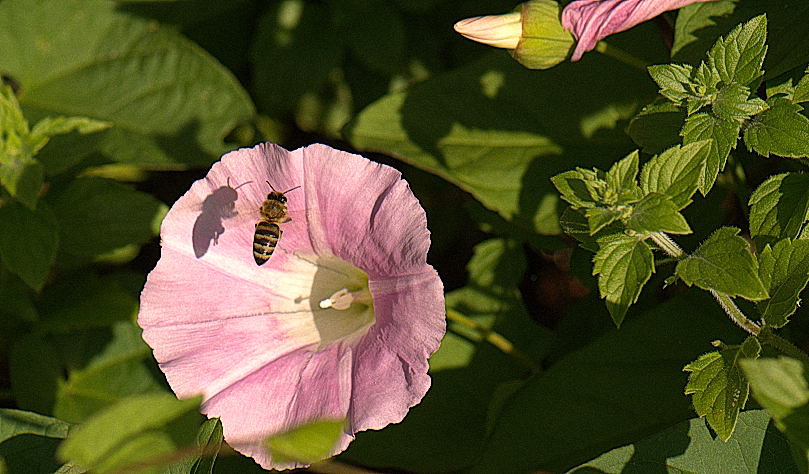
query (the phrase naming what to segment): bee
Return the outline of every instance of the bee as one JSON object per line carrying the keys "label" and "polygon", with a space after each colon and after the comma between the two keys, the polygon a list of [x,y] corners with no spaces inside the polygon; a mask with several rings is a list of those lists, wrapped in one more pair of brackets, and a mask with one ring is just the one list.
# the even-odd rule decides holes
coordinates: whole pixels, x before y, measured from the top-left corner
{"label": "bee", "polygon": [[256,264],[260,266],[267,262],[273,253],[282,235],[282,230],[279,224],[285,223],[292,220],[287,214],[287,199],[285,194],[301,186],[296,186],[284,192],[279,192],[275,190],[269,182],[266,182],[272,190],[269,194],[259,210],[261,218],[256,224],[253,242],[253,254]]}

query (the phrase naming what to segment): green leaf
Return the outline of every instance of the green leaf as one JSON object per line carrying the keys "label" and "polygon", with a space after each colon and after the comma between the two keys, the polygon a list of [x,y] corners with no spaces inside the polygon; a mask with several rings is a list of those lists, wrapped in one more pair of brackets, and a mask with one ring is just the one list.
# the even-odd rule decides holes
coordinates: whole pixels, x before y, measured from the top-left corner
{"label": "green leaf", "polygon": [[789,444],[785,436],[772,426],[769,414],[763,410],[751,410],[740,413],[733,436],[727,441],[716,437],[701,418],[693,418],[635,443],[614,449],[569,472],[582,474],[594,472],[615,474],[650,471],[650,466],[660,466],[661,471],[676,473],[718,473],[727,472],[752,474],[774,472],[795,474],[799,472],[791,459]]}
{"label": "green leaf", "polygon": [[697,113],[687,118],[681,133],[685,145],[708,139],[712,139],[711,149],[706,160],[706,164],[699,181],[698,188],[703,195],[707,195],[714,183],[719,172],[724,169],[730,151],[735,148],[741,126],[739,121],[723,119],[708,113]]}
{"label": "green leaf", "polygon": [[805,74],[800,80],[794,90],[792,99],[793,103],[799,103],[809,101],[809,74]]}
{"label": "green leaf", "polygon": [[[485,206],[518,225],[546,235],[559,232],[558,215],[554,215],[555,208],[543,206],[549,196],[559,197],[548,178],[571,168],[574,159],[582,167],[607,166],[616,156],[624,156],[634,148],[623,132],[623,122],[634,115],[639,94],[652,95],[651,81],[643,81],[637,72],[594,58],[601,69],[556,67],[537,74],[521,66],[507,55],[493,52],[461,68],[412,85],[405,90],[391,93],[365,107],[342,132],[356,149],[381,151],[444,178],[470,193]],[[575,85],[577,92],[568,94],[566,89]]]}
{"label": "green leaf", "polygon": [[151,350],[142,339],[140,328],[129,322],[119,322],[113,326],[113,339],[102,352],[94,357],[84,369],[70,371],[66,381],[60,384],[54,409],[54,415],[67,421],[82,422],[94,413],[128,396],[150,392],[163,391],[143,362],[151,355]]}
{"label": "green leaf", "polygon": [[[58,450],[59,457],[63,460],[68,460],[99,473],[116,472],[140,462],[152,461],[185,445],[182,438],[188,438],[189,445],[196,434],[196,427],[189,433],[186,418],[190,415],[196,415],[200,398],[178,401],[173,394],[157,393],[131,397],[122,400],[102,411],[86,421],[65,440]],[[180,423],[180,427],[175,427],[173,423]]]}
{"label": "green leaf", "polygon": [[641,146],[644,152],[652,154],[660,153],[672,146],[680,143],[681,139],[679,134],[686,118],[686,111],[673,103],[667,102],[649,104],[640,111],[630,122],[627,132],[637,145]]}
{"label": "green leaf", "polygon": [[710,425],[723,440],[727,441],[733,432],[741,409],[745,406],[749,393],[749,386],[739,367],[739,360],[744,359],[757,358],[762,350],[756,337],[749,336],[741,346],[724,346],[719,351],[707,353],[695,361],[685,366],[683,370],[691,373],[685,391],[685,395],[692,395],[694,408],[699,416],[704,416]]}
{"label": "green leaf", "polygon": [[759,186],[751,195],[748,203],[750,207],[749,224],[751,236],[755,238],[761,249],[768,242],[773,245],[778,241],[785,238],[794,239],[798,238],[804,225],[809,219],[809,174],[799,173],[784,173],[772,176]]}
{"label": "green leaf", "polygon": [[809,240],[798,240],[782,239],[774,247],[766,246],[759,256],[759,275],[771,298],[757,303],[758,309],[767,325],[776,328],[784,326],[788,321],[788,317],[794,313],[801,301],[799,295],[809,282]]}
{"label": "green leaf", "polygon": [[599,239],[599,250],[594,259],[593,275],[598,275],[599,288],[601,297],[606,299],[606,304],[616,326],[620,326],[630,305],[635,303],[643,287],[654,271],[654,258],[648,245],[641,240],[621,234],[617,234]]}
{"label": "green leaf", "polygon": [[624,215],[623,211],[619,209],[595,207],[593,208],[585,209],[585,216],[587,219],[589,228],[589,232],[591,236],[596,234],[606,227],[620,218]]}
{"label": "green leaf", "polygon": [[691,77],[693,70],[692,65],[670,64],[651,66],[648,68],[650,75],[660,88],[660,94],[667,98],[672,102],[678,105],[685,99],[691,96],[691,90],[688,86],[691,82]]}
{"label": "green leaf", "polygon": [[103,0],[87,0],[79,6],[59,0],[12,0],[0,2],[0,69],[20,84],[24,93],[19,100],[23,108],[40,116],[77,115],[111,123],[113,127],[105,136],[101,151],[117,161],[158,166],[196,165],[207,164],[227,150],[221,139],[237,124],[248,120],[255,114],[250,98],[233,75],[198,46],[172,30],[148,19],[128,14],[114,3]]}
{"label": "green leaf", "polygon": [[27,206],[31,210],[36,209],[37,200],[44,181],[44,172],[43,167],[38,161],[31,157],[27,156],[14,156],[3,153],[0,157],[0,182],[12,196]]}
{"label": "green leaf", "polygon": [[[470,471],[477,474],[492,473],[563,472],[613,448],[664,430],[694,416],[690,400],[682,394],[684,379],[681,369],[705,346],[706,334],[725,339],[738,338],[739,329],[726,321],[727,317],[706,292],[690,292],[687,296],[680,294],[662,303],[650,306],[650,310],[624,321],[620,329],[614,328],[598,337],[589,339],[586,346],[567,353],[544,371],[528,379],[525,386],[508,400],[490,437]],[[568,314],[582,319],[601,309],[587,304]],[[588,324],[577,326],[578,330],[585,333],[594,329]],[[674,452],[680,453],[689,440],[682,439]]]}
{"label": "green leaf", "polygon": [[642,235],[647,235],[654,232],[663,232],[675,234],[688,234],[692,232],[686,220],[678,211],[678,207],[670,197],[656,193],[649,193],[634,206],[632,213],[625,222],[628,229],[632,230]]}
{"label": "green leaf", "polygon": [[767,157],[771,154],[788,157],[800,157],[809,156],[809,120],[801,112],[804,108],[784,97],[773,97],[767,100],[770,108],[755,116],[745,131],[744,139],[748,149]]}
{"label": "green leaf", "polygon": [[75,430],[75,425],[58,419],[26,411],[11,409],[0,409],[0,442],[5,441],[12,437],[23,434],[32,434],[55,438],[65,438]]}
{"label": "green leaf", "polygon": [[201,425],[197,434],[196,443],[197,447],[195,456],[188,457],[167,467],[163,474],[212,474],[213,467],[223,442],[223,430],[221,422],[219,418],[213,418],[206,421]]}
{"label": "green leaf", "polygon": [[63,377],[63,368],[57,356],[56,351],[52,344],[39,334],[35,333],[28,333],[18,338],[11,347],[9,363],[11,382],[15,400],[19,408],[30,410],[45,414],[52,414],[55,401],[55,396],[59,383]]}
{"label": "green leaf", "polygon": [[[637,176],[639,168],[639,158],[637,150],[612,165],[610,169],[606,174],[607,190],[610,196],[603,200],[611,204],[625,204],[637,202],[642,196],[641,190],[637,183]],[[617,200],[613,202],[613,196],[617,196]]]}
{"label": "green leaf", "polygon": [[641,188],[645,194],[654,193],[659,193],[670,197],[679,210],[684,208],[691,203],[691,197],[696,192],[699,180],[703,173],[707,157],[711,150],[711,142],[706,140],[687,144],[681,147],[677,145],[652,158],[643,168],[640,179]]}
{"label": "green leaf", "polygon": [[570,170],[552,177],[551,180],[554,185],[561,195],[562,199],[570,203],[573,209],[586,208],[594,207],[599,203],[600,197],[592,185],[592,177],[587,174],[582,170]]}
{"label": "green leaf", "polygon": [[156,215],[161,214],[165,206],[152,196],[135,190],[110,179],[89,177],[74,179],[63,192],[55,199],[54,208],[59,224],[59,228],[63,251],[68,254],[89,257],[99,256],[130,244],[142,244],[155,235],[152,225]]}
{"label": "green leaf", "polygon": [[724,227],[719,229],[693,253],[679,262],[676,268],[676,273],[688,286],[695,285],[706,290],[712,290],[727,294],[732,297],[739,296],[749,300],[757,301],[767,298],[767,292],[758,275],[758,265],[754,255],[750,252],[748,243],[742,238],[738,236],[739,229],[731,227]]}
{"label": "green leaf", "polygon": [[623,232],[624,226],[619,222],[615,222],[603,228],[595,234],[591,234],[591,227],[590,220],[580,211],[575,210],[571,208],[567,208],[560,218],[560,224],[565,233],[580,242],[583,248],[590,250],[594,253],[598,251],[599,246],[597,240],[605,236]]}
{"label": "green leaf", "polygon": [[74,330],[95,327],[108,327],[119,321],[133,321],[136,317],[138,309],[137,299],[124,289],[114,274],[97,277],[88,271],[46,286],[37,302],[40,315],[38,329],[57,334],[69,333]]}
{"label": "green leaf", "polygon": [[722,119],[741,121],[760,113],[769,107],[765,101],[757,97],[750,97],[750,89],[737,83],[732,83],[721,88],[717,94],[715,99],[712,103],[712,112],[718,117]]}
{"label": "green leaf", "polygon": [[[707,29],[717,26],[714,17],[723,17],[734,11],[736,4],[730,1],[723,1],[719,2],[699,2],[690,4],[678,10],[674,34],[674,40],[671,50],[671,57],[682,56],[685,49],[699,51],[700,55],[710,47],[714,37],[704,34]],[[710,43],[705,44],[708,40]]]}
{"label": "green leaf", "polygon": [[730,32],[725,39],[720,38],[708,54],[709,61],[711,68],[717,71],[721,80],[727,85],[734,82],[745,86],[749,85],[763,75],[762,67],[766,51],[767,21],[765,15],[759,15],[743,25],[739,25]]}
{"label": "green leaf", "polygon": [[46,203],[41,203],[34,212],[17,201],[8,201],[4,204],[0,204],[0,256],[6,268],[16,274],[32,288],[38,291],[43,287],[51,265],[55,262],[57,249],[60,241],[54,214]]}
{"label": "green leaf", "polygon": [[756,401],[768,411],[773,418],[777,427],[788,436],[793,445],[793,453],[799,465],[803,465],[805,470],[809,445],[809,432],[806,428],[809,424],[809,384],[807,380],[807,367],[798,360],[782,356],[778,358],[766,358],[742,361],[741,367],[752,389],[752,394]]}
{"label": "green leaf", "polygon": [[345,420],[328,420],[309,423],[286,432],[272,436],[265,441],[265,445],[271,451],[274,462],[296,465],[297,464],[307,464],[324,459],[330,456],[345,426]]}
{"label": "green leaf", "polygon": [[60,467],[55,458],[55,452],[60,441],[71,433],[75,431],[75,425],[57,419],[26,411],[7,409],[0,409],[0,460],[4,461],[0,471],[7,466],[9,473],[44,472],[56,472],[70,474],[78,474],[79,470],[71,470],[69,465]]}

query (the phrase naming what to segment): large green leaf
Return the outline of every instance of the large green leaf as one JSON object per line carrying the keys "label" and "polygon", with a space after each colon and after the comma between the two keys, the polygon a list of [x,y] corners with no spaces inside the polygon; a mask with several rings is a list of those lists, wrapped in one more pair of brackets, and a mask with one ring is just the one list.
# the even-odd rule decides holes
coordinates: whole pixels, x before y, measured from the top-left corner
{"label": "large green leaf", "polygon": [[584,68],[565,63],[539,74],[521,67],[506,55],[492,54],[458,70],[414,85],[406,90],[388,95],[365,108],[343,132],[357,149],[382,151],[443,177],[471,193],[486,206],[497,211],[504,217],[543,234],[559,232],[556,208],[540,205],[546,197],[559,198],[547,178],[569,168],[572,161],[584,168],[597,165],[606,170],[617,157],[624,156],[632,150],[632,144],[622,132],[618,121],[630,119],[640,102],[654,95],[653,84],[639,72],[596,57],[590,60],[602,67]]}
{"label": "large green leaf", "polygon": [[725,38],[719,39],[708,55],[710,66],[718,71],[720,79],[727,85],[734,82],[744,86],[748,85],[764,73],[761,69],[766,51],[767,21],[765,14],[754,18],[745,24],[736,26]]}
{"label": "large green leaf", "polygon": [[706,334],[723,339],[739,339],[740,331],[728,322],[722,311],[707,294],[691,292],[687,297],[679,296],[636,318],[627,319],[620,329],[615,328],[582,349],[568,354],[540,375],[534,377],[507,402],[489,441],[473,471],[477,473],[506,472],[564,471],[595,457],[610,449],[637,441],[693,417],[690,401],[681,391],[685,381],[680,368],[706,349]]}
{"label": "large green leaf", "polygon": [[751,474],[772,472],[795,474],[799,472],[790,457],[790,447],[786,438],[770,423],[771,417],[763,410],[741,412],[733,437],[726,441],[714,435],[701,418],[685,421],[665,431],[635,443],[612,450],[571,471],[582,474],[594,472],[613,474],[636,472],[646,472],[657,468],[662,472],[693,473],[746,473]]}
{"label": "large green leaf", "polygon": [[652,158],[642,169],[640,179],[640,184],[644,193],[659,193],[670,197],[679,210],[691,203],[691,198],[697,190],[699,179],[702,175],[706,160],[711,148],[711,141],[698,141],[681,147],[677,145]]}
{"label": "large green leaf", "polygon": [[0,257],[6,268],[15,273],[32,288],[36,290],[42,289],[51,266],[55,261],[60,242],[56,220],[50,206],[40,203],[34,212],[17,201],[8,201],[0,205]]}
{"label": "large green leaf", "polygon": [[234,77],[203,50],[170,29],[117,10],[115,3],[103,0],[84,0],[73,2],[58,0],[8,0],[0,3],[0,69],[21,85],[20,104],[35,115],[80,115],[109,122],[113,125],[101,146],[104,153],[117,161],[162,167],[207,164],[227,149],[222,141],[226,134],[240,122],[248,121],[254,113],[251,101]]}
{"label": "large green leaf", "polygon": [[803,107],[783,97],[774,97],[767,100],[770,108],[755,116],[744,132],[744,139],[748,149],[766,157],[772,154],[788,157],[800,157],[809,156],[809,120],[802,113]]}

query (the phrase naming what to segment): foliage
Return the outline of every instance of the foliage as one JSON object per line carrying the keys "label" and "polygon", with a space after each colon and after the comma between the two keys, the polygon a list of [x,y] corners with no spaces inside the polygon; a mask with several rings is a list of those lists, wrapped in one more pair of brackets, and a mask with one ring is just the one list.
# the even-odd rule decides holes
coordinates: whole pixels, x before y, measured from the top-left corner
{"label": "foliage", "polygon": [[[358,434],[346,452],[327,462],[409,472],[626,472],[653,464],[680,471],[805,472],[809,453],[807,357],[807,311],[800,298],[809,280],[809,130],[809,8],[802,1],[725,0],[697,3],[666,15],[675,27],[671,51],[650,22],[605,39],[608,44],[653,66],[641,69],[596,51],[543,71],[526,70],[507,53],[472,43],[453,33],[451,23],[469,16],[509,12],[515,4],[501,1],[384,0],[283,1],[5,0],[0,3],[0,423],[0,472],[259,472],[257,465],[225,446],[221,424],[198,415],[199,400],[176,400],[135,325],[139,294],[159,255],[159,225],[169,206],[224,152],[269,139],[289,148],[321,140],[401,169],[426,210],[433,240],[429,258],[447,288],[448,332],[431,362],[432,388],[401,424]],[[271,449],[291,459],[317,458],[333,441],[343,421],[327,420],[266,440]],[[745,410],[753,399],[763,410]]]}

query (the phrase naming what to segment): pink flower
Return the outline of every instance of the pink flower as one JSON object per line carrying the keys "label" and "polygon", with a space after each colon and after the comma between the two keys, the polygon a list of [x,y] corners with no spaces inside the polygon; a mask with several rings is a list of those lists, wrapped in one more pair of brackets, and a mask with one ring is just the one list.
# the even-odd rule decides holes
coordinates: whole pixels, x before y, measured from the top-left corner
{"label": "pink flower", "polygon": [[638,24],[653,18],[666,11],[678,9],[691,3],[708,1],[712,0],[575,0],[565,7],[562,14],[562,23],[566,30],[572,31],[578,42],[570,61],[578,61],[584,52],[592,50],[598,41],[614,33],[625,31]]}
{"label": "pink flower", "polygon": [[[290,468],[296,465],[274,462],[262,443],[268,436],[317,420],[345,419],[344,431],[332,454],[343,452],[357,431],[382,428],[402,420],[410,408],[420,401],[430,386],[427,359],[436,351],[446,328],[442,282],[425,259],[430,243],[424,211],[397,170],[320,144],[289,152],[274,144],[263,144],[228,153],[171,208],[161,226],[162,254],[143,291],[138,322],[174,392],[183,399],[203,394],[202,411],[210,417],[221,417],[226,441],[239,451],[254,458],[265,468]],[[260,207],[271,190],[268,181],[277,191],[287,191],[289,222],[281,223],[282,236],[269,260],[259,267],[253,257],[253,240]]]}

